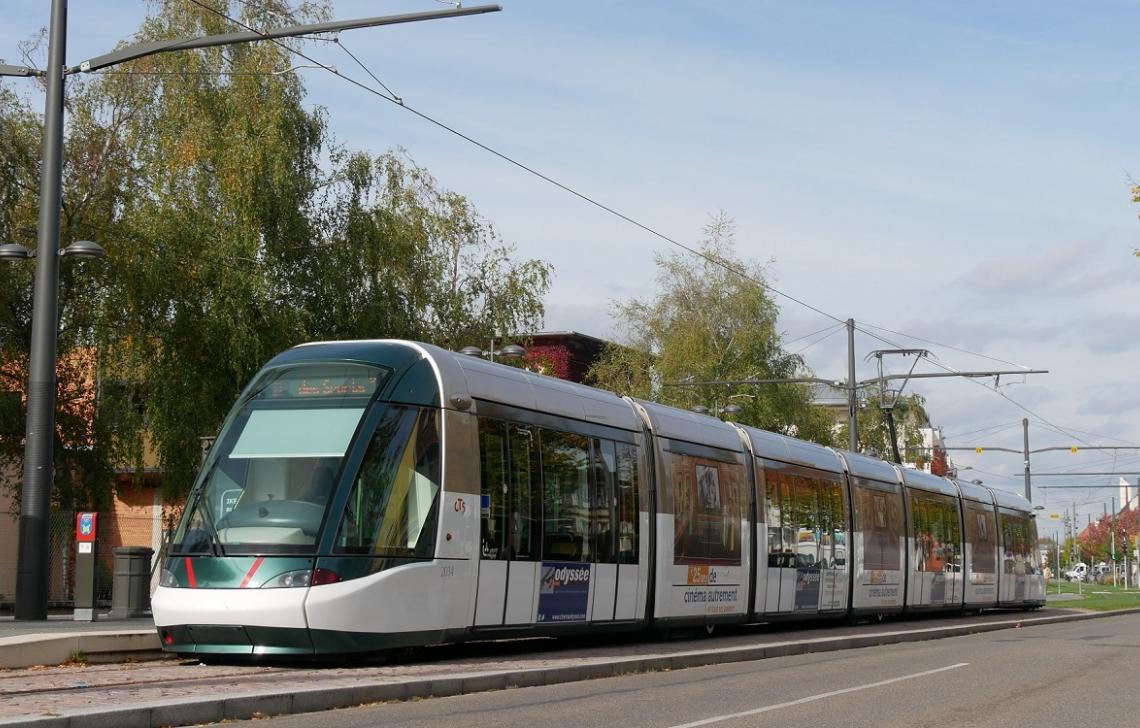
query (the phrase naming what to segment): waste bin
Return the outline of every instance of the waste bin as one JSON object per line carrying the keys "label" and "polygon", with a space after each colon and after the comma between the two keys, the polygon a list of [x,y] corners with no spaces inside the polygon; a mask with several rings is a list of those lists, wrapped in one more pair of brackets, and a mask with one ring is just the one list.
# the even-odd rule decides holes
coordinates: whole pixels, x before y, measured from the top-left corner
{"label": "waste bin", "polygon": [[114,562],[111,618],[120,618],[150,616],[150,583],[153,549],[145,547],[118,547],[113,549]]}

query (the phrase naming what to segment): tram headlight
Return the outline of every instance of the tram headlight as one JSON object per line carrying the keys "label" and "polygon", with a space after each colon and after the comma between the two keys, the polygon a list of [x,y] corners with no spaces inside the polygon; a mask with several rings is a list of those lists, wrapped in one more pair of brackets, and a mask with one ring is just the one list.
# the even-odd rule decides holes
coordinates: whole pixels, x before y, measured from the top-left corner
{"label": "tram headlight", "polygon": [[341,581],[341,577],[336,573],[328,569],[318,568],[311,570],[307,569],[289,571],[267,581],[261,588],[283,588],[316,586],[334,583]]}
{"label": "tram headlight", "polygon": [[164,568],[160,573],[160,586],[174,588],[179,586],[177,579],[172,572]]}
{"label": "tram headlight", "polygon": [[312,580],[312,571],[308,569],[286,572],[264,583],[261,588],[275,588],[306,587],[310,585]]}

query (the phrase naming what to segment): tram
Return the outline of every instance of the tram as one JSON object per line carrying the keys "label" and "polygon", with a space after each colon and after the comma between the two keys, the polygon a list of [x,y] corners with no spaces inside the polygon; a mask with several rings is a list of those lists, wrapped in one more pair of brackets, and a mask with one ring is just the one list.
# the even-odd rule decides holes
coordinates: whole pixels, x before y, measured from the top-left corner
{"label": "tram", "polygon": [[524,371],[414,342],[379,339],[299,345],[275,357],[253,379],[228,415],[189,496],[182,519],[169,545],[151,610],[165,651],[198,656],[358,655],[400,647],[520,635],[562,635],[581,631],[704,628],[725,624],[1002,608],[1035,609],[1045,602],[1032,506],[1019,496],[888,464],[883,461]]}

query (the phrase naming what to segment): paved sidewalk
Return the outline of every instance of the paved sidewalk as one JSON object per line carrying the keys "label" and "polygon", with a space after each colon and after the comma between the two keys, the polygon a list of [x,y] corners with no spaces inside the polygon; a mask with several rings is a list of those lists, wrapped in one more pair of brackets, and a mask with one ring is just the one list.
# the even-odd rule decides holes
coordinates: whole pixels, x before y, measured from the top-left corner
{"label": "paved sidewalk", "polygon": [[70,614],[50,614],[47,620],[39,621],[17,620],[10,616],[0,616],[0,638],[32,634],[50,633],[55,634],[92,631],[107,632],[144,629],[155,629],[152,617],[122,618],[111,619],[107,614],[101,614],[95,621],[75,621]]}
{"label": "paved sidewalk", "polygon": [[189,660],[110,665],[80,665],[0,671],[0,725],[64,726],[78,728],[184,725],[253,717],[318,711],[382,701],[453,695],[504,688],[543,685],[663,669],[671,669],[947,637],[1116,615],[1067,609],[1050,609],[1037,613],[988,613],[977,617],[912,619],[873,625],[850,626],[837,624],[795,628],[762,626],[730,630],[725,637],[667,642],[637,639],[512,640],[424,649],[404,664],[353,667],[207,666]]}
{"label": "paved sidewalk", "polygon": [[37,665],[50,665],[59,664],[81,655],[87,660],[104,662],[123,659],[144,657],[160,649],[157,634],[151,617],[118,619],[103,618],[92,621],[75,621],[68,615],[51,615],[45,621],[28,621],[16,620],[11,617],[0,617],[0,668],[19,668]]}

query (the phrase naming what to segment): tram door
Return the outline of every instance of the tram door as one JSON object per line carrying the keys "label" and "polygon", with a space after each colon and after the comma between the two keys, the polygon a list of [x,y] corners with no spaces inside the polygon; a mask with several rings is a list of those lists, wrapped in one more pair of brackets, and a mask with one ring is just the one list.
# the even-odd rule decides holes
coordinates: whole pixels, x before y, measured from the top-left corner
{"label": "tram door", "polygon": [[481,539],[477,594],[474,619],[475,626],[519,625],[532,623],[539,563],[537,559],[540,504],[537,496],[536,473],[537,454],[534,429],[525,426],[488,419],[480,419],[481,493],[480,509]]}

